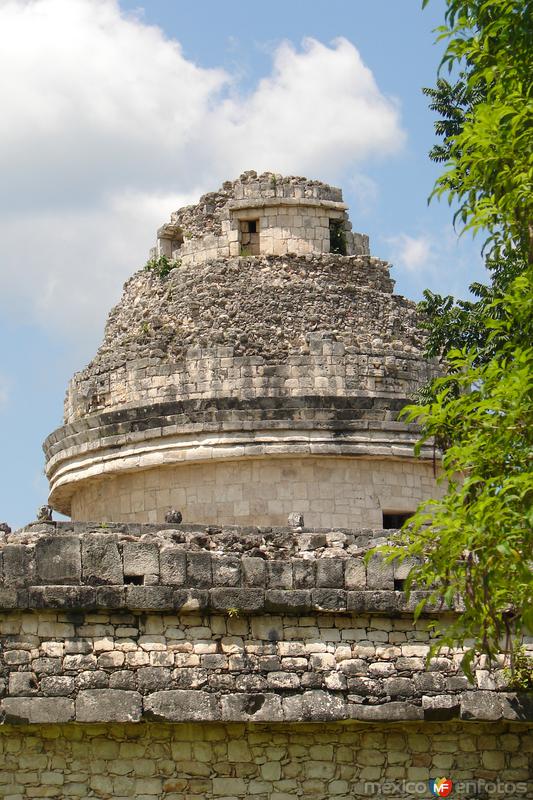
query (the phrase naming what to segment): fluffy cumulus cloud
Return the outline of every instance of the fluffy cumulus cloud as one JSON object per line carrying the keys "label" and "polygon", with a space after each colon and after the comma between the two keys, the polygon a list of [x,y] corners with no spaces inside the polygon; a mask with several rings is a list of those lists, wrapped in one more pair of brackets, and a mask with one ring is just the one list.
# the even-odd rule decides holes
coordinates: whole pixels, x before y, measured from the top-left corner
{"label": "fluffy cumulus cloud", "polygon": [[298,48],[284,42],[274,52],[271,74],[259,81],[249,94],[239,92],[238,78],[220,69],[206,69],[186,59],[178,42],[134,16],[124,15],[115,0],[3,0],[0,4],[0,167],[3,178],[0,188],[0,305],[77,335],[100,328],[103,316],[124,280],[144,259],[158,225],[176,208],[247,168],[299,173],[335,180],[343,168],[357,169],[362,160],[390,155],[401,147],[404,138],[395,101],[383,95],[354,45],[342,38],[328,45],[308,39]]}
{"label": "fluffy cumulus cloud", "polygon": [[387,238],[387,241],[392,249],[394,263],[408,272],[415,272],[427,268],[433,259],[433,247],[429,236],[425,234],[415,237],[402,233],[396,236]]}

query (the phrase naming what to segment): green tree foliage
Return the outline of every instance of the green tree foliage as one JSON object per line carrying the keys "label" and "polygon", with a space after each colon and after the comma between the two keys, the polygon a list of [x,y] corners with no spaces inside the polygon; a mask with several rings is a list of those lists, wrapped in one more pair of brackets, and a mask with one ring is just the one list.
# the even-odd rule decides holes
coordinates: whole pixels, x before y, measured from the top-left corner
{"label": "green tree foliage", "polygon": [[417,404],[406,409],[406,419],[422,424],[422,442],[432,438],[442,451],[442,478],[447,490],[444,499],[423,504],[387,550],[390,559],[415,557],[422,565],[412,571],[407,585],[428,592],[417,608],[418,615],[428,600],[463,609],[452,625],[443,630],[437,646],[462,644],[468,647],[464,663],[466,671],[477,651],[492,657],[503,650],[513,655],[513,640],[533,628],[533,481],[531,465],[533,450],[533,288],[533,97],[533,6],[523,0],[447,0],[445,23],[437,32],[448,43],[442,63],[460,76],[453,84],[439,77],[436,89],[426,90],[432,106],[441,116],[435,127],[442,140],[431,152],[433,160],[446,164],[432,195],[446,198],[455,209],[454,221],[465,231],[481,232],[491,281],[488,286],[473,285],[475,300],[459,301],[426,292],[423,304],[429,337],[428,354],[439,358],[445,372]]}

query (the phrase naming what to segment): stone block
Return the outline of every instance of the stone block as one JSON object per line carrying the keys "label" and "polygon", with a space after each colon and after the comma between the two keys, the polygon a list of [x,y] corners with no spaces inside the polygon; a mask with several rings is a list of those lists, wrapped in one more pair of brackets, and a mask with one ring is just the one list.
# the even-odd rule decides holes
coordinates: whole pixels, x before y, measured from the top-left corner
{"label": "stone block", "polygon": [[241,561],[244,585],[252,587],[264,587],[266,582],[266,565],[264,559],[257,557],[243,557]]}
{"label": "stone block", "polygon": [[220,713],[217,698],[212,694],[198,690],[170,690],[166,691],[158,691],[144,698],[144,713],[146,719],[156,721],[185,722],[205,722],[216,721],[220,719]]}
{"label": "stone block", "polygon": [[162,584],[177,586],[184,586],[186,583],[186,554],[184,551],[175,549],[165,549],[160,552],[160,579]]}
{"label": "stone block", "polygon": [[96,607],[102,609],[116,609],[125,608],[126,604],[126,586],[104,586],[96,589]]}
{"label": "stone block", "polygon": [[141,693],[146,694],[169,688],[172,684],[171,669],[163,667],[141,667],[137,672],[137,678],[138,688]]}
{"label": "stone block", "polygon": [[363,721],[398,722],[412,720],[419,720],[423,719],[424,713],[422,708],[407,702],[392,702],[379,705],[371,705],[349,704],[349,715],[351,719]]}
{"label": "stone block", "polygon": [[75,679],[71,676],[46,676],[41,679],[40,689],[43,694],[49,696],[68,696],[74,691],[75,685]]}
{"label": "stone block", "polygon": [[122,546],[124,576],[159,576],[159,548],[154,544],[146,542],[124,542]]}
{"label": "stone block", "polygon": [[109,680],[108,673],[102,670],[92,669],[93,670],[80,671],[75,677],[76,688],[79,690],[106,689],[109,684]]}
{"label": "stone block", "polygon": [[212,588],[212,575],[211,556],[209,553],[197,552],[189,552],[187,555],[187,585],[192,588]]}
{"label": "stone block", "polygon": [[311,592],[303,590],[292,590],[268,589],[265,593],[265,609],[267,612],[292,613],[305,613],[309,612],[312,606],[311,601]]}
{"label": "stone block", "polygon": [[322,558],[317,560],[316,569],[316,586],[322,588],[329,588],[344,589],[344,564],[343,560],[336,558]]}
{"label": "stone block", "polygon": [[186,613],[190,612],[207,610],[209,607],[209,594],[208,590],[194,589],[180,590],[174,590],[173,605],[174,609]]}
{"label": "stone block", "polygon": [[28,591],[28,596],[30,607],[35,609],[42,608],[70,609],[75,610],[82,609],[87,610],[95,607],[96,593],[94,588],[87,586],[79,586],[63,585],[61,586],[37,586],[31,587]]}
{"label": "stone block", "polygon": [[241,579],[241,568],[240,559],[235,556],[222,556],[214,555],[212,558],[213,587],[235,587],[240,585]]}
{"label": "stone block", "polygon": [[394,697],[401,696],[409,697],[414,695],[416,692],[413,680],[405,677],[392,677],[386,679],[384,682],[384,690],[386,694]]}
{"label": "stone block", "polygon": [[313,607],[321,611],[345,611],[347,608],[347,592],[341,589],[316,589],[311,592]]}
{"label": "stone block", "polygon": [[251,694],[237,694],[221,695],[221,719],[226,722],[245,722],[249,721],[266,722],[280,722],[284,720],[281,699],[278,695],[271,693],[262,693],[258,692]]}
{"label": "stone block", "polygon": [[74,701],[66,698],[14,697],[8,697],[3,700],[0,707],[4,717],[4,721],[8,723],[31,724],[56,724],[69,722],[74,719]]}
{"label": "stone block", "polygon": [[300,688],[300,681],[297,675],[290,672],[276,671],[268,672],[267,681],[268,687],[277,691],[282,690],[295,690]]}
{"label": "stone block", "polygon": [[37,540],[34,553],[37,581],[43,585],[81,584],[81,556],[80,541],[78,536],[56,534],[56,535],[42,537]]}
{"label": "stone block", "polygon": [[34,581],[35,563],[32,550],[24,545],[8,544],[3,549],[3,582],[6,587],[20,587],[31,585]]}
{"label": "stone block", "polygon": [[37,676],[32,672],[12,672],[9,674],[8,689],[10,695],[27,696],[38,694],[38,683]]}
{"label": "stone block", "polygon": [[364,560],[361,558],[350,558],[345,561],[345,588],[348,590],[364,590],[366,587],[366,566]]}
{"label": "stone block", "polygon": [[387,564],[381,555],[377,554],[370,558],[366,566],[367,576],[367,586],[369,589],[394,590],[394,573],[392,564]]}
{"label": "stone block", "polygon": [[130,670],[118,670],[111,673],[109,677],[109,688],[135,691],[137,688],[137,672]]}
{"label": "stone block", "polygon": [[497,694],[487,691],[466,691],[461,695],[460,706],[460,713],[461,719],[465,719],[494,721],[502,718],[502,706]]}
{"label": "stone block", "polygon": [[146,586],[128,585],[126,592],[126,606],[131,609],[146,610],[169,610],[174,608],[174,592],[171,587],[163,586]]}
{"label": "stone block", "polygon": [[28,607],[28,593],[26,590],[18,588],[5,588],[0,586],[0,608],[5,609],[25,608]]}
{"label": "stone block", "polygon": [[90,533],[83,536],[81,540],[82,568],[82,577],[83,583],[93,585],[123,584],[123,569],[118,546],[113,536]]}
{"label": "stone block", "polygon": [[271,642],[281,642],[283,639],[283,621],[281,617],[269,616],[253,617],[251,623],[252,635],[255,640],[265,640]]}
{"label": "stone block", "polygon": [[[414,684],[417,692],[421,694],[425,694],[429,692],[441,694],[446,690],[446,679],[442,674],[423,672],[414,676]],[[397,662],[397,669],[401,668]]]}
{"label": "stone block", "polygon": [[142,715],[142,699],[139,692],[114,689],[94,689],[80,691],[76,699],[76,722],[138,722]]}
{"label": "stone block", "polygon": [[316,587],[316,561],[313,559],[293,559],[292,563],[293,569],[293,584],[296,589],[311,589]]}
{"label": "stone block", "polygon": [[361,593],[364,599],[364,610],[370,612],[374,613],[378,612],[386,614],[396,615],[400,608],[400,601],[401,593],[387,590],[375,590]]}
{"label": "stone block", "polygon": [[292,563],[289,561],[274,560],[276,561],[268,561],[267,564],[268,588],[286,589],[290,589],[293,585]]}
{"label": "stone block", "polygon": [[283,713],[286,721],[301,722],[331,722],[346,719],[348,715],[346,703],[343,698],[321,690],[309,690],[300,695],[295,695],[283,698]]}
{"label": "stone block", "polygon": [[431,721],[446,721],[458,717],[460,712],[461,700],[460,696],[448,695],[438,695],[434,696],[422,696],[422,706],[424,713],[424,719]]}
{"label": "stone block", "polygon": [[246,614],[257,612],[264,608],[264,598],[265,592],[261,589],[255,589],[251,588],[247,589],[225,588],[220,587],[212,589],[209,593],[209,597],[211,608],[216,611],[227,611],[230,609],[235,609],[241,613]]}
{"label": "stone block", "polygon": [[520,693],[502,693],[498,695],[502,710],[502,715],[504,719],[508,720],[533,723],[533,694],[524,692]]}

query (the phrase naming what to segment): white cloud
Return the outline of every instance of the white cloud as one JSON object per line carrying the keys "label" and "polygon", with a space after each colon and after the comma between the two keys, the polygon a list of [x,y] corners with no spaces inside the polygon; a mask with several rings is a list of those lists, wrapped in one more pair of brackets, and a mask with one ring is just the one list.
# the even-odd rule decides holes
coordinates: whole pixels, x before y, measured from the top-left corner
{"label": "white cloud", "polygon": [[101,328],[102,318],[117,297],[120,284],[145,258],[159,224],[168,218],[170,211],[246,169],[266,169],[334,180],[345,167],[356,173],[362,160],[394,154],[404,143],[397,104],[382,94],[354,45],[342,38],[327,46],[309,38],[299,51],[286,42],[274,51],[272,72],[247,95],[239,93],[237,68],[233,76],[220,69],[205,69],[185,59],[178,42],[168,39],[160,29],[121,13],[116,0],[3,0],[0,6],[0,103],[3,112],[0,121],[0,301],[9,311],[23,308],[26,316],[81,336]]}
{"label": "white cloud", "polygon": [[393,236],[382,238],[384,255],[393,265],[392,276],[398,280],[398,290],[412,298],[421,297],[423,290],[427,288],[435,292],[443,293],[443,276],[447,276],[445,292],[458,296],[466,296],[465,282],[486,281],[487,275],[477,242],[469,237],[459,237],[452,225],[448,224],[442,227],[413,236],[403,232]]}
{"label": "white cloud", "polygon": [[414,272],[428,268],[433,260],[433,245],[429,235],[425,234],[415,237],[410,236],[404,233],[385,239],[391,247],[392,261],[402,268],[410,272]]}

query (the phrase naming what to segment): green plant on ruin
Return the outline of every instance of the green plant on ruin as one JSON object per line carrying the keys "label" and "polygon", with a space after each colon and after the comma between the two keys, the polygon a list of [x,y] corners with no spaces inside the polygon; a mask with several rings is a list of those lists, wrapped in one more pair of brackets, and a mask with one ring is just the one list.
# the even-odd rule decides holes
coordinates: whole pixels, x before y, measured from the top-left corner
{"label": "green plant on ruin", "polygon": [[524,661],[519,647],[522,634],[533,630],[533,483],[531,467],[533,448],[533,168],[530,160],[533,149],[533,105],[532,70],[533,17],[530,2],[519,0],[446,0],[445,25],[438,29],[440,38],[448,41],[443,62],[459,76],[455,84],[439,79],[436,90],[426,90],[441,118],[435,128],[443,142],[431,152],[432,160],[446,164],[432,195],[446,198],[455,208],[454,222],[464,230],[482,234],[490,284],[473,286],[474,301],[458,301],[426,293],[423,305],[429,337],[427,355],[438,356],[445,374],[428,387],[421,402],[404,410],[404,419],[422,425],[421,443],[433,440],[442,450],[442,479],[446,490],[442,499],[423,504],[385,550],[389,559],[417,558],[421,566],[413,568],[405,586],[427,592],[415,611],[417,617],[429,601],[459,610],[452,625],[436,629],[439,637],[430,654],[445,646],[464,646],[463,669],[471,679],[475,653],[485,653],[492,660],[503,650],[508,659],[510,674],[522,682]]}
{"label": "green plant on ruin", "polygon": [[509,687],[521,691],[528,691],[533,690],[533,658],[528,655],[523,645],[516,645],[513,654],[513,662],[512,666],[504,668],[504,677]]}
{"label": "green plant on ruin", "polygon": [[241,616],[241,611],[239,608],[235,607],[229,607],[227,610],[227,614],[229,618],[233,619],[238,618]]}
{"label": "green plant on ruin", "polygon": [[160,256],[149,259],[145,265],[144,269],[155,273],[160,278],[164,280],[172,270],[180,266],[181,260],[171,259],[164,255],[160,255]]}
{"label": "green plant on ruin", "polygon": [[251,250],[249,247],[242,245],[240,248],[240,256],[243,257],[247,257],[252,255]]}

